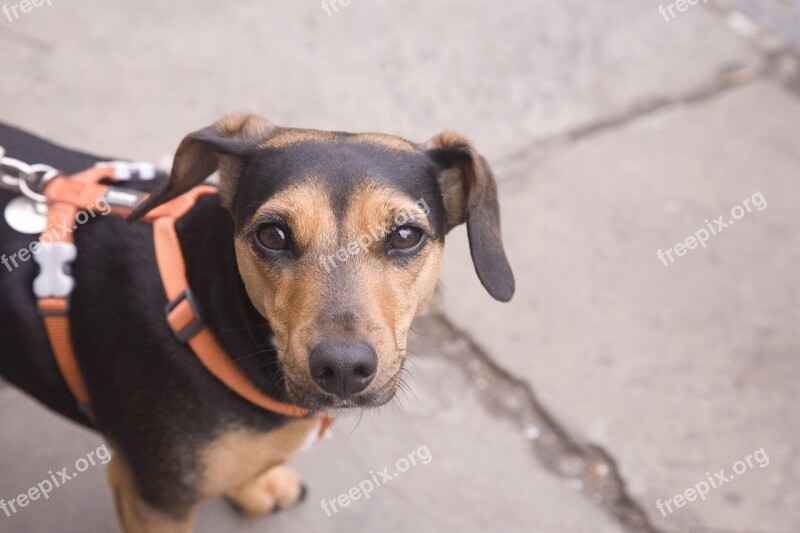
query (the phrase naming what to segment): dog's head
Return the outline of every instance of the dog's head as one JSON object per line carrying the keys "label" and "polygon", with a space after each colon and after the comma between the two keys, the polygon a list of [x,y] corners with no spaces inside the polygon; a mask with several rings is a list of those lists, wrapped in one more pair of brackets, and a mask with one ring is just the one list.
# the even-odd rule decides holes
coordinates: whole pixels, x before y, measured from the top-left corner
{"label": "dog's head", "polygon": [[354,134],[282,128],[254,115],[233,115],[187,136],[178,148],[170,178],[133,213],[133,219],[196,186],[218,169],[222,204],[230,211],[235,223],[234,241],[239,271],[253,305],[268,321],[275,334],[289,400],[312,409],[376,406],[389,401],[398,387],[410,324],[431,297],[438,277],[446,232],[466,221],[473,263],[481,282],[494,298],[507,302],[514,292],[514,280],[502,246],[496,184],[487,163],[462,136],[444,132],[421,145],[383,134]]}

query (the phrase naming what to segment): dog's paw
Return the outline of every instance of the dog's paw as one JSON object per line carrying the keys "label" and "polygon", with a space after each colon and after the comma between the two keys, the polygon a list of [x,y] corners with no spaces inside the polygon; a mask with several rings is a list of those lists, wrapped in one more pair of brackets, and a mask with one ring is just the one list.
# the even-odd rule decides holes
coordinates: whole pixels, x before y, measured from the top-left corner
{"label": "dog's paw", "polygon": [[228,497],[242,513],[253,517],[276,511],[290,507],[303,500],[306,494],[306,489],[299,477],[293,470],[282,466],[276,466],[255,479],[227,493]]}

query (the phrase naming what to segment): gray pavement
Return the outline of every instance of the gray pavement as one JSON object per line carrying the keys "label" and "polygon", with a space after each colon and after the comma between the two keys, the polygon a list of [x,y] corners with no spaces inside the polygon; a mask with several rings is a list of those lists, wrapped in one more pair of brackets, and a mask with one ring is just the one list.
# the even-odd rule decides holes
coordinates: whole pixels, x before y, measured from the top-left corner
{"label": "gray pavement", "polygon": [[[0,14],[0,119],[85,151],[158,161],[168,157],[183,135],[230,111],[250,110],[287,125],[358,131],[386,131],[420,141],[446,128],[467,134],[498,173],[507,252],[516,272],[518,292],[511,304],[496,304],[480,287],[469,263],[464,228],[452,232],[437,303],[415,327],[411,389],[398,406],[339,424],[334,436],[295,461],[311,489],[309,501],[294,510],[253,521],[241,519],[221,500],[210,501],[198,515],[196,531],[457,531],[528,532],[683,531],[800,532],[800,414],[797,409],[800,392],[800,184],[800,3],[779,0],[700,2],[666,21],[658,9],[670,1],[511,0],[500,3],[469,1],[354,1],[329,17],[316,1],[62,2],[54,0],[11,22]],[[0,498],[8,499],[101,445],[96,436],[72,427],[8,387],[0,389]],[[8,519],[0,513],[0,531],[117,531],[103,468],[98,465]],[[423,445],[432,461],[415,466],[365,499],[329,517],[319,506]],[[729,227],[666,265],[657,257],[722,215]],[[701,484],[724,468],[730,481],[663,515],[656,505]],[[751,209],[731,224],[733,210],[746,199]]]}

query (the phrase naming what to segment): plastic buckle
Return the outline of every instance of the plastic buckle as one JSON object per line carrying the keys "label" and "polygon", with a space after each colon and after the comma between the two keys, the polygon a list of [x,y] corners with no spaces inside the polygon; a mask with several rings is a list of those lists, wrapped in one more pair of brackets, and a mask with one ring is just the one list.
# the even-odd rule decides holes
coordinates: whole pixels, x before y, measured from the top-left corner
{"label": "plastic buckle", "polygon": [[168,319],[173,310],[184,301],[188,302],[194,317],[191,323],[182,330],[177,331],[170,326],[177,340],[183,343],[187,343],[192,338],[202,329],[203,323],[196,300],[191,290],[188,288],[165,306],[165,315]]}
{"label": "plastic buckle", "polygon": [[35,262],[39,265],[40,271],[33,283],[33,292],[38,299],[48,298],[67,298],[72,292],[76,282],[69,272],[69,265],[77,258],[77,248],[73,243],[63,242],[56,242],[48,245],[41,245],[39,252],[34,257]]}
{"label": "plastic buckle", "polygon": [[147,162],[142,162],[122,161],[117,160],[113,161],[96,162],[95,166],[111,166],[116,179],[120,181],[151,181],[157,178],[165,175],[165,173],[156,168],[154,164]]}

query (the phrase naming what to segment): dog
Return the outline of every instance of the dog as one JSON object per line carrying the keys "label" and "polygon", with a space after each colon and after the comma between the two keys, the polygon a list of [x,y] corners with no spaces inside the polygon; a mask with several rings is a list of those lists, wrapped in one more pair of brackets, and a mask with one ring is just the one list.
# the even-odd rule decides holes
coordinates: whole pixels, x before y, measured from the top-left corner
{"label": "dog", "polygon": [[[195,508],[204,500],[224,493],[247,515],[258,515],[295,504],[305,491],[299,477],[283,465],[319,427],[315,417],[290,417],[261,408],[237,395],[211,374],[167,326],[163,310],[167,301],[154,252],[153,227],[138,220],[219,173],[218,193],[204,196],[176,224],[188,280],[204,323],[249,381],[271,397],[316,414],[378,407],[391,399],[399,386],[409,328],[435,291],[447,232],[466,222],[474,268],[485,289],[497,300],[508,301],[514,293],[514,279],[502,245],[496,181],[486,161],[462,135],[446,131],[420,144],[385,134],[356,134],[279,127],[253,114],[230,115],[185,137],[176,152],[171,174],[155,187],[146,182],[125,184],[151,193],[126,219],[117,216],[97,217],[73,232],[78,254],[71,271],[76,283],[69,309],[72,343],[92,402],[93,421],[79,409],[58,368],[31,287],[38,270],[33,261],[20,261],[15,269],[0,268],[0,375],[55,412],[101,433],[115,453],[107,468],[120,521],[125,532],[190,531]],[[8,155],[24,161],[50,164],[70,174],[104,159],[62,148],[5,126],[0,141]],[[32,238],[0,222],[0,244],[7,253],[28,247]],[[0,208],[15,195],[0,188]]]}

